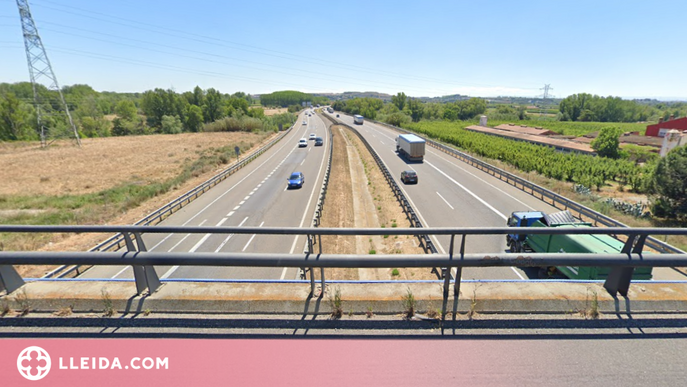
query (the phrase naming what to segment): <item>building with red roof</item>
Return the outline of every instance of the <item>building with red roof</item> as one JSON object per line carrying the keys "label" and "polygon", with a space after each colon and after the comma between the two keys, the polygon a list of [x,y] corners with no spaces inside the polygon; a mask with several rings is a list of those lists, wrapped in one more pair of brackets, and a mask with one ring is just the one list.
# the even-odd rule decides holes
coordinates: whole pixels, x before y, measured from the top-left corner
{"label": "building with red roof", "polygon": [[660,118],[659,123],[652,125],[647,125],[646,136],[663,137],[669,130],[674,129],[682,132],[687,130],[687,117],[684,117],[675,119],[672,115],[668,121],[664,121]]}

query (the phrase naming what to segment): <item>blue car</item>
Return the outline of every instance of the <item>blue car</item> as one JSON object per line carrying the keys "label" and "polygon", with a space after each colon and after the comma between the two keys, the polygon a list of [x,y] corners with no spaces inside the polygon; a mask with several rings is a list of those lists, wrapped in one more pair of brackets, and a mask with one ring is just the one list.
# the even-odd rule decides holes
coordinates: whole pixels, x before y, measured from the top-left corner
{"label": "blue car", "polygon": [[287,180],[288,182],[288,188],[296,188],[296,187],[300,188],[303,186],[304,182],[304,177],[303,173],[299,172],[293,172]]}

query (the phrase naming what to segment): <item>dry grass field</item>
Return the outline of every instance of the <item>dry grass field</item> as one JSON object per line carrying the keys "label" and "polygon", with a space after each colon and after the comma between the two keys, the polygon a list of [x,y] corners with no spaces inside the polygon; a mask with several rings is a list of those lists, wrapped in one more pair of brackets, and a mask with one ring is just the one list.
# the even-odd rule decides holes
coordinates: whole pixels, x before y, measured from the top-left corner
{"label": "dry grass field", "polygon": [[266,135],[262,134],[216,132],[218,133],[187,133],[175,135],[157,135],[82,139],[82,148],[76,147],[72,141],[56,142],[46,149],[41,149],[39,143],[0,143],[0,182],[0,196],[17,195],[70,195],[98,192],[126,182],[146,183],[160,182],[178,175],[183,163],[196,159],[204,152],[225,146],[239,146],[243,149],[250,148],[262,141]]}

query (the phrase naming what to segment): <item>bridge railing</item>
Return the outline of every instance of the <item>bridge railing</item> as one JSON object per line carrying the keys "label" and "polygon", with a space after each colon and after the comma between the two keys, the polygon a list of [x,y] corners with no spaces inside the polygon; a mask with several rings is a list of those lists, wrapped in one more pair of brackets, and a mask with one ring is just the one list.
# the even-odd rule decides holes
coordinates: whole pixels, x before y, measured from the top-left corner
{"label": "bridge railing", "polygon": [[[463,267],[537,267],[562,266],[607,267],[612,268],[603,286],[614,296],[618,293],[626,296],[635,267],[687,267],[687,253],[643,254],[645,242],[650,235],[687,235],[687,229],[673,228],[513,228],[506,227],[488,228],[409,228],[402,229],[340,228],[298,228],[151,226],[46,226],[0,225],[0,233],[120,233],[125,241],[127,251],[111,252],[87,251],[83,252],[0,251],[0,286],[10,293],[23,286],[24,282],[12,265],[55,265],[132,266],[138,293],[154,293],[161,284],[154,267],[162,265],[185,266],[265,267],[310,268],[311,292],[315,291],[314,268],[376,268],[405,267],[458,269],[454,281],[454,298],[458,297],[461,279],[460,272]],[[148,252],[143,239],[144,234],[222,234],[303,235],[308,238],[308,250],[302,254],[170,252]],[[610,235],[625,236],[626,241],[622,250],[617,253],[580,254],[576,253],[513,253],[502,251],[479,253],[466,253],[467,238],[471,236],[508,234],[581,235]],[[449,254],[413,255],[347,255],[322,253],[321,235],[421,235],[450,236]],[[449,295],[451,275],[444,276],[444,301]],[[319,245],[319,252],[314,252],[315,239]],[[325,288],[324,272],[322,269],[321,284]]]}

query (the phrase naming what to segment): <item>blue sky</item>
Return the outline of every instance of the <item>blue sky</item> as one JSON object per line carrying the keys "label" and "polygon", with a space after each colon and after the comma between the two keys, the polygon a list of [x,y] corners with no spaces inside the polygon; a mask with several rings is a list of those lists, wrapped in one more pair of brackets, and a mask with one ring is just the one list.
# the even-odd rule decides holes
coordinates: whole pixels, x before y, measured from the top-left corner
{"label": "blue sky", "polygon": [[[687,55],[684,19],[687,14],[687,1],[550,0],[546,1],[330,1],[326,2],[254,1],[30,0],[31,10],[60,85],[87,84],[99,91],[140,92],[157,87],[184,92],[198,85],[205,89],[212,87],[226,93],[242,91],[254,94],[288,89],[309,92],[377,91],[393,94],[401,91],[411,96],[438,96],[458,93],[483,97],[503,95],[535,97],[542,94],[543,84],[551,84],[553,96],[562,97],[581,92],[635,98],[640,97],[687,100]],[[16,82],[29,80],[16,1],[0,0],[0,82]]]}

